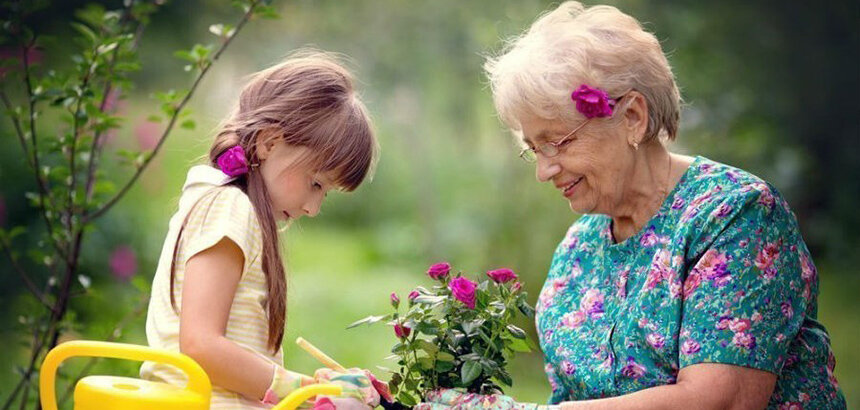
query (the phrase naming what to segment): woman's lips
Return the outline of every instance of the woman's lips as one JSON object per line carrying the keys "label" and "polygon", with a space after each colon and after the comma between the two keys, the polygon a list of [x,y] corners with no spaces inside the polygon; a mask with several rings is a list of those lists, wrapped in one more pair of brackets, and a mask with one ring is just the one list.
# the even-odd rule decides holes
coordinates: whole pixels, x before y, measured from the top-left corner
{"label": "woman's lips", "polygon": [[584,178],[585,177],[580,177],[570,184],[563,189],[563,195],[568,198],[572,196],[576,189],[576,187]]}

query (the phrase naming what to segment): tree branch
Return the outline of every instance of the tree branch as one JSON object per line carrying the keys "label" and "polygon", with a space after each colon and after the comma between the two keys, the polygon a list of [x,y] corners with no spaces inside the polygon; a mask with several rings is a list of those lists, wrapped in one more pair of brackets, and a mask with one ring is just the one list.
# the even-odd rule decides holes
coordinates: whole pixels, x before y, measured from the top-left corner
{"label": "tree branch", "polygon": [[234,33],[224,41],[212,58],[201,70],[188,92],[176,107],[174,113],[171,117],[166,128],[162,134],[156,146],[151,153],[136,171],[129,181],[125,184],[118,194],[104,204],[101,208],[90,214],[85,214],[83,219],[85,224],[94,220],[102,215],[120,200],[134,184],[159,151],[176,122],[181,111],[188,102],[201,81],[212,65],[219,57],[236,36],[243,27],[250,19],[254,12],[259,2],[255,1],[251,5],[236,26]]}
{"label": "tree branch", "polygon": [[12,265],[23,281],[28,289],[40,303],[52,311],[52,306],[45,298],[42,292],[37,289],[36,286],[27,275],[25,271],[20,266],[12,253],[10,244],[4,238],[0,238],[0,244],[10,261]]}

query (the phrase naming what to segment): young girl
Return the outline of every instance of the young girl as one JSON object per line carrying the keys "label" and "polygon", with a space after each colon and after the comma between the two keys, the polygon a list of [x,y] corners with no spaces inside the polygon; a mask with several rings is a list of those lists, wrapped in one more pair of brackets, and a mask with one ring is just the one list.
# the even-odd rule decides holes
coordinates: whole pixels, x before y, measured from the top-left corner
{"label": "young girl", "polygon": [[[317,371],[317,379],[284,369],[282,346],[286,314],[286,279],[279,248],[277,221],[290,221],[317,214],[328,190],[354,191],[371,171],[378,148],[365,107],[354,92],[351,75],[329,55],[317,52],[303,52],[253,76],[241,93],[237,108],[221,127],[209,151],[209,164],[191,167],[184,185],[178,211],[172,218],[152,286],[146,326],[149,346],[183,352],[201,364],[213,383],[212,408],[259,408],[276,403],[296,388],[315,382],[335,380],[345,384],[354,400],[339,403],[348,407],[376,406],[379,397],[364,372],[356,369],[342,375]],[[146,361],[140,371],[142,377],[184,386],[185,375],[171,367]]]}

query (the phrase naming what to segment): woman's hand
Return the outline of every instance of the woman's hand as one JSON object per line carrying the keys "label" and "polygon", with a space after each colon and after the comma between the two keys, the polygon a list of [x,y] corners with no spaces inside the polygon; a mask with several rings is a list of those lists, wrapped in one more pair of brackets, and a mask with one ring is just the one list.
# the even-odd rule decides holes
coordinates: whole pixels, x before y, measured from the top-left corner
{"label": "woman's hand", "polygon": [[500,410],[546,410],[556,406],[548,406],[529,403],[519,403],[509,396],[497,394],[489,395],[482,395],[471,393],[465,393],[452,389],[443,389],[428,393],[426,397],[426,402],[421,403],[414,407],[413,410],[442,410],[475,409],[479,408],[483,409]]}

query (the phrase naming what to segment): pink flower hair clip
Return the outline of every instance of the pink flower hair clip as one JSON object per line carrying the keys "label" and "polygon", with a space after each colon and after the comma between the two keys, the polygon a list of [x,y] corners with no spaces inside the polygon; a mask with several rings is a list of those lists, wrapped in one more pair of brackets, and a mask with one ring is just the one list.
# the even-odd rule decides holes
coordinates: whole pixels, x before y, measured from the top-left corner
{"label": "pink flower hair clip", "polygon": [[248,173],[249,169],[248,163],[243,148],[239,144],[228,149],[218,156],[217,161],[218,167],[222,172],[230,177],[237,177]]}
{"label": "pink flower hair clip", "polygon": [[611,98],[607,92],[599,88],[593,88],[586,84],[581,84],[571,95],[572,100],[576,103],[576,109],[588,119],[599,117],[608,117],[612,116],[616,100]]}

